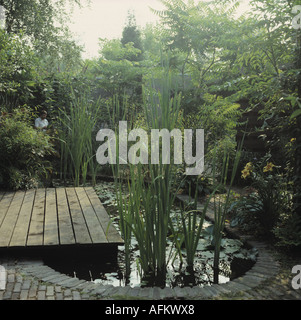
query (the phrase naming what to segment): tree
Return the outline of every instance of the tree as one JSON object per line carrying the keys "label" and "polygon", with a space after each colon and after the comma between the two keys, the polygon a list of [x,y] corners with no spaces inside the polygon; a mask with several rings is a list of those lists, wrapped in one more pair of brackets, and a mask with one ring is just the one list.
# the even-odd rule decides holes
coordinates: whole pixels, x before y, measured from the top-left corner
{"label": "tree", "polygon": [[141,61],[143,58],[143,51],[141,37],[140,31],[138,29],[136,23],[136,19],[133,13],[129,12],[128,13],[127,23],[123,30],[122,35],[121,42],[123,46],[131,42],[133,43],[133,47],[139,50],[138,54],[132,54],[127,57],[127,60],[134,61]]}
{"label": "tree", "polygon": [[[96,95],[101,96],[106,100],[112,102],[118,100],[121,107],[125,107],[125,99],[130,109],[128,112],[128,116],[134,118],[136,117],[141,104],[141,87],[142,69],[140,66],[139,62],[128,60],[128,57],[139,55],[140,50],[134,47],[132,42],[128,43],[123,46],[119,39],[114,39],[112,40],[100,40],[101,45],[100,56],[97,60],[93,61],[93,65],[90,71],[95,79]],[[123,113],[124,109],[120,111]]]}
{"label": "tree", "polygon": [[0,29],[0,106],[5,107],[6,111],[10,111],[19,105],[30,104],[33,98],[33,91],[36,86],[41,83],[41,79],[35,70],[36,58],[34,52],[28,43],[19,35],[12,36],[6,33],[4,30]]}
{"label": "tree", "polygon": [[[60,28],[64,23],[68,17],[66,10],[66,5],[69,5],[71,9],[75,5],[81,5],[82,0],[77,0],[73,1],[69,0],[57,0],[53,1],[49,0],[20,0],[16,1],[12,0],[0,0],[0,4],[5,8],[5,25],[7,33],[18,33],[21,29],[26,34],[35,40],[40,40],[46,43],[48,43],[50,39],[48,37],[59,33]],[[57,27],[56,24],[60,24]]]}
{"label": "tree", "polygon": [[122,34],[121,42],[123,46],[131,42],[133,43],[133,47],[141,51],[137,54],[133,54],[126,58],[131,61],[141,61],[143,58],[143,51],[141,39],[141,34],[138,28],[136,23],[136,19],[134,14],[130,12],[128,12],[128,14],[127,23],[123,29]]}
{"label": "tree", "polygon": [[205,2],[198,2],[196,5],[193,1],[173,0],[160,0],[166,6],[166,10],[160,11],[153,10],[161,19],[167,30],[167,35],[165,39],[166,45],[170,50],[174,52],[178,51],[182,53],[182,58],[178,60],[181,64],[181,74],[184,75],[186,71],[191,73],[196,86],[200,88],[206,83],[206,77],[210,76],[211,69],[221,61],[221,57],[224,53],[230,38],[232,41],[233,31],[236,26],[233,17],[233,15],[238,5],[238,1],[230,6],[223,4],[217,1]]}
{"label": "tree", "polygon": [[97,79],[102,89],[110,96],[121,96],[125,93],[130,97],[135,94],[135,88],[137,85],[137,79],[141,74],[141,70],[139,67],[139,63],[134,61],[128,60],[128,57],[139,55],[140,50],[134,47],[132,42],[122,45],[120,40],[116,39],[111,40],[102,40],[102,48],[100,52],[101,56],[94,65],[93,73],[97,76]]}
{"label": "tree", "polygon": [[[50,63],[48,65],[54,64],[58,70],[68,68],[78,64],[82,48],[71,39],[71,35],[66,23],[68,16],[66,9],[67,4],[72,8],[75,5],[80,5],[82,1],[58,0],[54,1],[48,0],[0,0],[0,4],[5,8],[5,24],[6,32],[10,34],[20,34],[30,42],[39,58],[46,61],[44,68],[47,64],[47,59]],[[70,60],[70,55],[73,58]]]}

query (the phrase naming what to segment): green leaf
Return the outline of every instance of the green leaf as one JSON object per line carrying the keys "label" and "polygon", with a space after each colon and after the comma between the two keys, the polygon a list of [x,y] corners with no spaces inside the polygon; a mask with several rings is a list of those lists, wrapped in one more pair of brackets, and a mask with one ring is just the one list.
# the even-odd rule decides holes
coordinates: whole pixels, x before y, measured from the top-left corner
{"label": "green leaf", "polygon": [[295,110],[291,116],[290,119],[291,120],[301,115],[301,109],[297,109],[299,110]]}

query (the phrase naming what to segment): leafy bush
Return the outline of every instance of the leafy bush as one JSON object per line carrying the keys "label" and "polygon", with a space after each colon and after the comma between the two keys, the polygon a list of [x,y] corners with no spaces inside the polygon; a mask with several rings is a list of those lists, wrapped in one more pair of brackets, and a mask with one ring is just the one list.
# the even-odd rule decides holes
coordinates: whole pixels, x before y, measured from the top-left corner
{"label": "leafy bush", "polygon": [[215,180],[214,182],[212,178],[208,173],[202,173],[201,175],[197,176],[185,176],[185,179],[183,179],[183,170],[178,170],[181,174],[179,178],[178,178],[180,185],[180,187],[183,193],[192,195],[193,197],[197,191],[198,196],[204,196],[209,195],[215,190],[216,193],[225,193],[226,189],[222,186],[218,186],[218,184]]}
{"label": "leafy bush", "polygon": [[28,108],[15,109],[13,113],[6,113],[2,112],[0,120],[0,175],[1,181],[4,187],[16,190],[19,189],[26,189],[37,186],[38,180],[47,174],[51,169],[50,162],[45,158],[52,153],[53,149],[50,136],[40,131],[36,130],[30,125],[31,121],[31,115]]}
{"label": "leafy bush", "polygon": [[34,65],[36,62],[33,51],[21,33],[14,35],[9,34],[5,32],[0,28],[0,103],[7,102],[6,107],[7,110],[11,111],[10,105],[17,106],[17,105],[30,104],[34,98],[33,91],[38,86],[39,76],[35,70]]}
{"label": "leafy bush", "polygon": [[258,219],[257,213],[262,210],[261,205],[257,196],[255,192],[253,192],[248,195],[240,197],[235,201],[232,204],[231,208],[231,212],[233,215],[231,219],[231,227],[235,227],[239,226],[241,230],[248,232],[254,232],[261,233],[263,232],[262,227]]}
{"label": "leafy bush", "polygon": [[274,231],[274,233],[276,237],[278,242],[277,243],[278,246],[287,247],[293,247],[300,248],[301,246],[301,219],[299,215],[295,213],[287,212],[288,213],[283,213],[280,217],[279,221]]}
{"label": "leafy bush", "polygon": [[247,163],[242,171],[241,171],[243,179],[248,179],[251,184],[251,192],[248,196],[244,196],[232,205],[235,215],[231,223],[232,226],[240,225],[245,228],[257,229],[257,232],[264,233],[271,235],[278,222],[281,215],[290,210],[291,200],[290,194],[287,189],[287,185],[283,174],[276,172],[277,167],[273,163],[268,161],[268,158],[264,158],[262,161],[255,164],[251,162]]}

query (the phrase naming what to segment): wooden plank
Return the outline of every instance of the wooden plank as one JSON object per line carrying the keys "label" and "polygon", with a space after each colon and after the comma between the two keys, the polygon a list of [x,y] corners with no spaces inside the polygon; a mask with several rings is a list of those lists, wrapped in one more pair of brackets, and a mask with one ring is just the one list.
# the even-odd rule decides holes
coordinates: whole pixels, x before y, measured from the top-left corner
{"label": "wooden plank", "polygon": [[47,188],[46,191],[45,217],[44,226],[44,235],[43,244],[47,246],[50,245],[58,245],[59,243],[58,225],[57,206],[56,197],[56,193],[54,188]]}
{"label": "wooden plank", "polygon": [[105,234],[101,225],[97,217],[93,207],[86,193],[84,188],[82,188],[76,187],[75,190],[77,194],[80,204],[82,208],[83,214],[89,230],[91,238],[93,243],[108,243],[108,240],[106,238]]}
{"label": "wooden plank", "polygon": [[31,189],[26,191],[24,198],[15,227],[11,240],[9,244],[10,247],[19,246],[25,246],[26,244],[28,233],[29,226],[32,212],[35,195],[35,189]]}
{"label": "wooden plank", "polygon": [[15,194],[15,192],[6,192],[1,200],[0,205],[0,228],[1,228],[2,223],[6,215],[8,209]]}
{"label": "wooden plank", "polygon": [[14,196],[11,202],[4,219],[3,220],[0,230],[0,247],[6,247],[8,246],[14,230],[16,222],[17,221],[21,206],[24,198],[25,192],[23,191],[17,191]]}
{"label": "wooden plank", "polygon": [[106,235],[109,242],[112,243],[118,243],[123,244],[124,242],[120,235],[114,226],[111,220],[96,193],[92,187],[86,187],[85,190],[88,196],[100,223]]}
{"label": "wooden plank", "polygon": [[29,246],[41,246],[43,243],[44,220],[45,202],[45,189],[37,189],[35,198],[33,206],[32,214],[29,228],[28,237],[26,245]]}
{"label": "wooden plank", "polygon": [[59,236],[59,240],[61,245],[70,244],[75,244],[75,238],[73,230],[72,223],[69,211],[65,188],[58,188],[56,189],[57,201],[58,218]]}
{"label": "wooden plank", "polygon": [[74,230],[76,243],[83,244],[91,244],[92,240],[89,233],[83,214],[77,195],[74,188],[66,188],[66,192],[69,205],[70,212],[72,220],[73,228]]}
{"label": "wooden plank", "polygon": [[[11,192],[0,192],[0,247],[26,247],[35,246],[89,244],[87,245],[100,244],[106,244],[110,243],[123,244],[123,240],[111,222],[109,217],[105,209],[102,205],[93,188],[62,188],[54,189],[51,188],[47,189],[33,189],[25,191]],[[108,228],[108,235],[105,234]]]}

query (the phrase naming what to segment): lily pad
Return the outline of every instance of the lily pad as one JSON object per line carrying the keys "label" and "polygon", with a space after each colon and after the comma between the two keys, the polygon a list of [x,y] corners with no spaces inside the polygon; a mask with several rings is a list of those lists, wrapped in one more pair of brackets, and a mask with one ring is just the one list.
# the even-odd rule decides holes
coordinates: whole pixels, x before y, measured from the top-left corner
{"label": "lily pad", "polygon": [[211,241],[207,239],[200,239],[198,244],[197,249],[198,251],[202,251],[211,246]]}
{"label": "lily pad", "polygon": [[204,251],[200,253],[201,257],[201,258],[212,259],[214,258],[214,252],[212,251]]}

